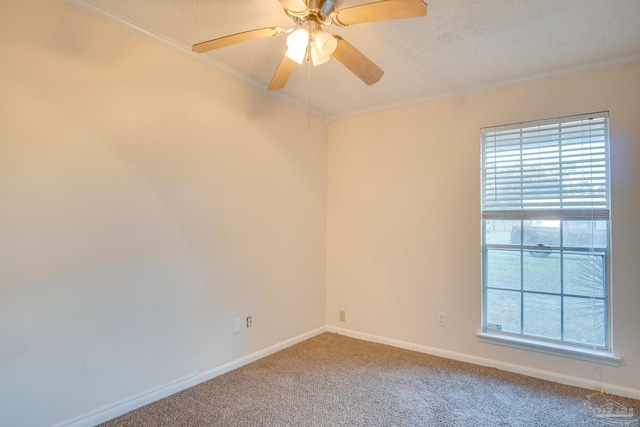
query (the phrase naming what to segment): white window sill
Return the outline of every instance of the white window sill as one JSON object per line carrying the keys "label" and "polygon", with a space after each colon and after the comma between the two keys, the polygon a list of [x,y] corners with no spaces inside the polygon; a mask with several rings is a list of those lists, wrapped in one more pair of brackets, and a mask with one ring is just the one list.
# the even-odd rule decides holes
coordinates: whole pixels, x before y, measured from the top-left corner
{"label": "white window sill", "polygon": [[491,344],[495,344],[510,347],[526,350],[539,352],[553,355],[567,357],[591,362],[616,366],[620,366],[622,362],[621,358],[607,351],[575,347],[567,345],[542,342],[529,339],[504,335],[494,334],[486,332],[479,332],[477,335],[478,341]]}

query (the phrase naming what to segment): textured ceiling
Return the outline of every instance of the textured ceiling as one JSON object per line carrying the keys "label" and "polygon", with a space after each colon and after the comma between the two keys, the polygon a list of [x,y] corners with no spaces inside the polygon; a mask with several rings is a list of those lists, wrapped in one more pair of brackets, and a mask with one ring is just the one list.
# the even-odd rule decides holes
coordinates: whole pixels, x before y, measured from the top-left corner
{"label": "textured ceiling", "polygon": [[[331,26],[327,31],[341,35],[386,72],[380,82],[368,87],[335,59],[317,67],[310,67],[305,63],[294,70],[286,87],[275,95],[331,118],[380,108],[574,72],[631,62],[640,61],[640,0],[430,0],[427,17],[361,24],[348,27]],[[292,27],[292,23],[276,0],[66,0],[72,4],[138,32],[190,53],[192,44],[226,35],[268,26]],[[286,35],[233,45],[205,54],[208,62],[265,90],[286,49]],[[338,9],[371,1],[337,0]]]}

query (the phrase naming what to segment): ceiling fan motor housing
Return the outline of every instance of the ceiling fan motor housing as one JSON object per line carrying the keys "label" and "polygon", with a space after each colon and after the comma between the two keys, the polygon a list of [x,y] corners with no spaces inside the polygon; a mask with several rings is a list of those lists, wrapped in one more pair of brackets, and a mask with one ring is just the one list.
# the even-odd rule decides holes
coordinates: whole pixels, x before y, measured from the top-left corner
{"label": "ceiling fan motor housing", "polygon": [[321,21],[325,22],[328,16],[334,12],[336,8],[334,0],[306,0],[307,5],[308,9],[313,13],[310,14],[317,14]]}

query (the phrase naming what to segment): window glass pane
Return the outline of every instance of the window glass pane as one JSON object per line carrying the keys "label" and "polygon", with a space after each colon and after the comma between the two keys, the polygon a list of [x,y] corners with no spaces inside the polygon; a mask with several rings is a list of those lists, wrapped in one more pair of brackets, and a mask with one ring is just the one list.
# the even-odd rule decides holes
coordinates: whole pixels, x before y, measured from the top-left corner
{"label": "window glass pane", "polygon": [[561,297],[553,295],[546,295],[525,293],[523,296],[523,333],[533,335],[555,339],[561,339]]}
{"label": "window glass pane", "polygon": [[564,293],[574,295],[601,297],[605,296],[604,256],[576,253],[565,253],[563,261],[564,263]]}
{"label": "window glass pane", "polygon": [[485,220],[485,242],[488,244],[520,244],[520,237],[519,232],[514,242],[512,234],[513,229],[520,226],[520,221],[508,220]]}
{"label": "window glass pane", "polygon": [[520,292],[488,289],[487,292],[487,312],[486,316],[487,328],[491,328],[509,332],[521,333],[520,323],[521,319],[521,311]]}
{"label": "window glass pane", "polygon": [[516,245],[520,245],[522,240],[522,221],[518,221],[511,225],[510,236],[509,242],[512,244]]}
{"label": "window glass pane", "polygon": [[564,297],[564,339],[570,341],[586,344],[600,346],[606,346],[605,332],[606,328],[606,323],[605,302],[599,299]]}
{"label": "window glass pane", "polygon": [[550,246],[560,246],[560,221],[538,220],[533,220],[531,221],[523,221],[524,225],[523,234],[523,244],[533,246],[537,245]]}
{"label": "window glass pane", "polygon": [[521,289],[521,252],[517,250],[503,250],[489,249],[487,252],[487,263],[486,286],[494,288],[517,289]]}
{"label": "window glass pane", "polygon": [[559,252],[545,251],[525,251],[523,258],[523,290],[546,292],[561,293],[561,258]]}
{"label": "window glass pane", "polygon": [[584,247],[588,248],[592,247],[599,248],[607,248],[607,221],[564,221],[563,226],[563,245],[573,247]]}

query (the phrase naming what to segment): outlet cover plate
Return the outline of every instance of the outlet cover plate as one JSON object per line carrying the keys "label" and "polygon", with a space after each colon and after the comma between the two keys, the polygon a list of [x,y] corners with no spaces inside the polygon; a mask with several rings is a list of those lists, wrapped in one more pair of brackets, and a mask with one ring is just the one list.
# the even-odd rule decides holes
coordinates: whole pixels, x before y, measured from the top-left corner
{"label": "outlet cover plate", "polygon": [[439,312],[438,315],[438,326],[446,327],[446,313]]}

